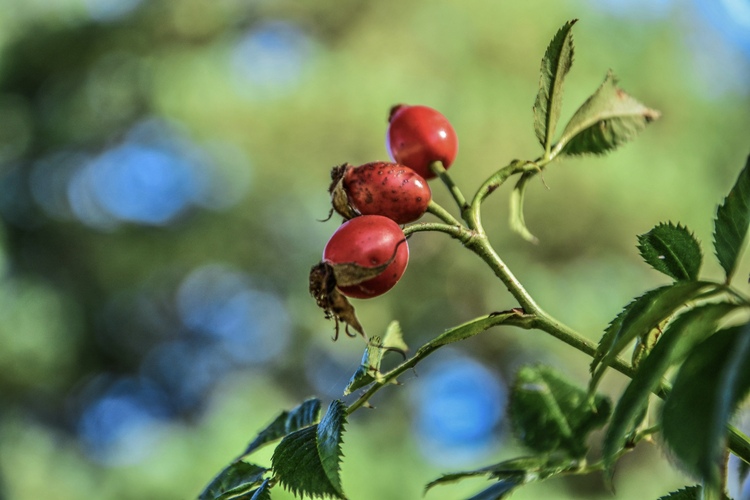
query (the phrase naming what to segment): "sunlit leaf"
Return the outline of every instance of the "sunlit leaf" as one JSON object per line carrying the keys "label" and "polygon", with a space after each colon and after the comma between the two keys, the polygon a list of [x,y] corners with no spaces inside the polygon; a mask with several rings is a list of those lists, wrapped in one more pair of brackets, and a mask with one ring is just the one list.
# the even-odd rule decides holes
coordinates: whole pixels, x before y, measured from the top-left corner
{"label": "sunlit leaf", "polygon": [[746,362],[750,354],[750,324],[719,331],[693,348],[676,376],[672,390],[665,400],[662,413],[662,429],[664,439],[683,465],[692,473],[702,478],[705,483],[715,489],[720,483],[720,470],[726,438],[728,421],[738,404],[750,390],[750,363]]}
{"label": "sunlit leaf", "polygon": [[644,294],[632,302],[615,318],[606,331],[598,347],[593,359],[592,368],[593,373],[591,386],[595,387],[606,369],[634,339],[648,335],[650,331],[659,326],[661,322],[672,316],[688,302],[714,292],[718,285],[708,282],[690,281],[677,283],[655,289]]}
{"label": "sunlit leaf", "polygon": [[318,422],[320,413],[321,402],[317,399],[311,399],[306,401],[289,411],[283,411],[263,430],[258,435],[248,446],[242,455],[248,455],[258,449],[267,444],[283,437],[290,433]]}
{"label": "sunlit leaf", "polygon": [[674,226],[671,222],[667,224],[659,224],[650,231],[638,237],[638,248],[644,260],[656,270],[669,276],[678,281],[691,280],[697,280],[702,261],[702,255],[700,246],[694,236],[686,227],[679,225]]}
{"label": "sunlit leaf", "polygon": [[534,115],[534,128],[538,139],[545,151],[549,151],[559,117],[562,102],[563,84],[564,78],[572,66],[574,54],[574,47],[571,29],[578,19],[573,19],[565,24],[556,34],[547,48],[541,64],[539,89],[533,109]]}
{"label": "sunlit leaf", "polygon": [[509,410],[509,417],[516,436],[528,447],[537,452],[546,453],[562,451],[575,458],[584,456],[587,450],[586,439],[589,432],[604,425],[610,415],[611,407],[609,399],[599,394],[590,399],[586,390],[571,383],[550,367],[541,366],[531,367],[526,366],[519,371],[512,389]]}
{"label": "sunlit leaf", "polygon": [[213,479],[199,496],[199,500],[225,500],[260,485],[263,481],[263,477],[268,469],[242,461],[238,461],[233,463],[224,469]]}
{"label": "sunlit leaf", "polygon": [[378,336],[372,336],[369,340],[362,358],[360,365],[350,379],[343,393],[345,396],[350,394],[354,391],[370,384],[376,381],[380,375],[380,365],[384,351],[381,338]]}
{"label": "sunlit leaf", "polygon": [[538,243],[538,239],[530,232],[526,225],[523,212],[524,198],[525,191],[528,180],[533,177],[533,173],[527,172],[521,175],[512,192],[510,198],[509,220],[510,228],[517,233],[524,239],[532,243]]}
{"label": "sunlit leaf", "polygon": [[320,423],[297,431],[287,436],[279,443],[272,457],[273,468],[280,483],[294,494],[299,496],[344,498],[340,478],[340,465],[342,436],[346,419],[346,406],[340,401],[334,400]]}
{"label": "sunlit leaf", "polygon": [[563,153],[569,155],[594,154],[604,154],[631,140],[651,122],[659,118],[660,112],[648,108],[619,88],[615,76],[610,72],[597,90],[576,112],[566,126],[556,148],[562,148]]}
{"label": "sunlit leaf", "polygon": [[715,252],[729,282],[735,270],[739,255],[743,248],[750,222],[750,157],[749,157],[735,184],[721,206],[719,206],[715,220],[714,241]]}
{"label": "sunlit leaf", "polygon": [[604,441],[603,450],[603,457],[608,469],[612,466],[617,454],[625,445],[627,437],[632,433],[642,412],[646,408],[651,392],[656,389],[669,367],[679,363],[694,347],[716,331],[723,319],[742,306],[722,303],[704,305],[686,312],[675,319],[665,330],[659,341],[641,363],[635,375],[616,404]]}
{"label": "sunlit leaf", "polygon": [[383,337],[383,347],[387,349],[404,352],[408,351],[408,346],[403,337],[403,331],[399,322],[393,319],[389,324]]}
{"label": "sunlit leaf", "polygon": [[385,352],[390,351],[395,351],[404,354],[408,348],[403,338],[403,334],[399,322],[394,320],[388,326],[385,334],[382,340],[377,336],[373,336],[369,340],[362,358],[361,364],[351,378],[345,389],[343,394],[347,395],[358,389],[366,386],[376,381],[381,381],[380,365]]}

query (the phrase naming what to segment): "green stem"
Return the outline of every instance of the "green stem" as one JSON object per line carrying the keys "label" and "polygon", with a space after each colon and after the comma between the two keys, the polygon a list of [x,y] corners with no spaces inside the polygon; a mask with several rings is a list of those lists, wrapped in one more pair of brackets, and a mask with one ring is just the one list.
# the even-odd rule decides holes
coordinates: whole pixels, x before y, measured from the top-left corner
{"label": "green stem", "polygon": [[458,223],[456,225],[452,225],[435,222],[425,222],[408,225],[403,229],[404,233],[407,237],[414,233],[429,231],[433,231],[445,233],[465,244],[473,238],[475,234]]}
{"label": "green stem", "polygon": [[[488,321],[489,315],[477,318],[460,326],[469,329],[474,325],[481,325],[481,331],[500,324],[544,331],[574,348],[592,357],[598,349],[596,344],[556,319],[540,307],[496,252],[488,240],[481,223],[481,204],[485,198],[501,185],[512,175],[524,172],[538,172],[559,153],[559,148],[555,148],[548,157],[541,158],[533,162],[514,161],[499,170],[483,183],[469,205],[461,193],[439,161],[431,165],[431,169],[438,174],[450,191],[462,212],[462,218],[466,221],[468,228],[462,225],[439,205],[431,203],[430,211],[446,223],[420,223],[407,226],[404,231],[407,235],[422,231],[437,231],[445,233],[459,240],[482,259],[503,283],[523,309],[512,314],[498,314],[496,321]],[[443,345],[434,339],[419,349],[415,355],[385,374],[347,408],[348,415],[367,403],[375,393]],[[731,425],[728,428],[728,448],[745,462],[750,463],[750,438]],[[635,376],[636,370],[627,362],[617,358],[609,366],[630,378]],[[670,390],[669,384],[663,383],[653,393],[664,399]],[[735,294],[742,302],[748,299]]]}
{"label": "green stem", "polygon": [[467,247],[488,264],[495,274],[505,285],[508,290],[527,313],[534,313],[541,309],[519,281],[497,254],[484,233],[480,232],[481,226],[480,224],[476,237],[467,244]]}
{"label": "green stem", "polygon": [[428,203],[427,212],[431,213],[449,225],[459,226],[462,224],[440,205],[433,200]]}
{"label": "green stem", "polygon": [[469,226],[475,229],[481,228],[481,204],[487,196],[493,192],[498,188],[511,176],[524,171],[529,163],[519,160],[513,160],[511,163],[500,169],[488,178],[480,187],[473,198],[465,217]]}
{"label": "green stem", "polygon": [[435,161],[430,166],[430,170],[437,175],[449,190],[462,214],[469,206],[463,194],[447,172],[441,161]]}
{"label": "green stem", "polygon": [[438,337],[420,347],[413,356],[388,372],[382,374],[382,378],[375,383],[347,408],[347,416],[367,403],[372,396],[383,387],[393,382],[401,374],[417,365],[420,361],[428,356],[433,352],[443,346],[479,333],[495,326],[502,325],[520,326],[525,328],[529,328],[528,318],[517,310],[482,316],[447,331],[443,336],[450,333],[454,333],[459,329],[468,333],[465,338],[460,336],[445,340]]}

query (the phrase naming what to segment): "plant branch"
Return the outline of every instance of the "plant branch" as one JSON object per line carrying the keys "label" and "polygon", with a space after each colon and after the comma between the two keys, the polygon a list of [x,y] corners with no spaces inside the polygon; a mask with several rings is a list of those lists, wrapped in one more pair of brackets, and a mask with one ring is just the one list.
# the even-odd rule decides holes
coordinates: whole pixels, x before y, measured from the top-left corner
{"label": "plant branch", "polygon": [[460,226],[461,224],[458,220],[440,205],[433,200],[428,203],[427,212],[431,213],[449,225]]}
{"label": "plant branch", "polygon": [[465,212],[468,207],[466,199],[458,187],[454,182],[440,161],[435,161],[430,166],[430,170],[437,175],[449,190],[462,214]]}
{"label": "plant branch", "polygon": [[516,309],[499,313],[494,313],[476,318],[468,322],[448,330],[439,336],[420,347],[413,356],[388,372],[382,374],[382,378],[375,382],[356,400],[347,408],[347,416],[367,403],[372,396],[383,387],[395,381],[396,378],[406,371],[416,366],[419,362],[444,345],[468,338],[495,326],[506,325],[529,327],[528,318]]}
{"label": "plant branch", "polygon": [[453,225],[435,222],[425,222],[423,223],[417,223],[406,226],[403,231],[407,237],[414,233],[429,231],[433,231],[445,233],[465,244],[474,237],[474,233],[459,224]]}

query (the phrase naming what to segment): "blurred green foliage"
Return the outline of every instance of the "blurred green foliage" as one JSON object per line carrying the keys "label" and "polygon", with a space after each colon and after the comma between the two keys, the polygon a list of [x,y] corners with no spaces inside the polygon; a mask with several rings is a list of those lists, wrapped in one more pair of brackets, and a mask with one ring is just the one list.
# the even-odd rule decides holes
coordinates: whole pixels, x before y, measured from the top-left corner
{"label": "blurred green foliage", "polygon": [[[506,188],[485,203],[485,220],[504,259],[545,309],[595,340],[629,298],[665,280],[639,262],[635,237],[662,221],[681,221],[709,242],[715,208],[747,156],[750,121],[750,41],[721,37],[721,2],[637,2],[625,10],[613,1],[514,2],[425,0],[372,2],[196,0],[15,2],[0,1],[0,213],[2,217],[0,324],[0,499],[179,499],[192,497],[280,411],[309,397],[338,398],[360,361],[363,344],[358,340],[330,341],[332,328],[307,294],[307,273],[336,224],[317,222],[328,214],[328,173],[331,165],[387,159],[384,137],[388,108],[397,102],[428,104],[448,116],[460,136],[460,153],[450,172],[467,193],[512,158],[532,159],[538,155],[531,109],[537,90],[539,62],[549,39],[564,21],[576,17],[576,60],[567,81],[562,113],[563,123],[613,68],[625,90],[664,115],[637,140],[609,156],[554,163],[526,194],[526,223],[542,243],[532,246],[508,231]],[[369,332],[383,332],[391,319],[399,319],[412,349],[452,325],[516,305],[481,263],[443,235],[419,234],[410,240],[412,262],[400,285],[381,299],[356,304],[360,319]],[[287,337],[280,353],[259,343],[245,359],[215,356],[208,365],[175,356],[155,374],[146,368],[163,346],[211,343],[195,331],[178,301],[190,272],[216,262],[247,276],[254,295],[283,305]],[[353,414],[344,439],[343,488],[352,499],[417,499],[426,483],[448,469],[476,467],[487,455],[449,466],[428,459],[411,433],[409,387],[419,379],[406,377],[406,387],[383,391],[375,400],[378,410]],[[204,159],[197,179],[220,177],[219,186],[155,223],[140,207],[178,199],[153,195],[154,177],[136,178],[145,195],[130,191],[132,205],[121,207],[91,193],[117,194],[123,178],[76,180],[82,164],[124,144],[138,122],[166,123],[178,136],[176,151]],[[589,359],[534,332],[502,329],[479,336],[460,348],[505,379],[526,361],[550,362],[584,382]],[[164,396],[136,437],[118,434],[112,439],[131,454],[96,448],[107,412],[84,418],[90,408],[110,393],[122,379]],[[655,498],[686,483],[654,448],[642,447],[618,466],[617,498]],[[610,498],[599,477],[554,481],[519,491],[514,498]],[[499,428],[492,461],[519,454]],[[439,494],[466,497],[481,486],[469,483],[446,487]],[[452,200],[437,183],[433,196],[446,207]],[[273,317],[262,323],[263,335],[275,335]],[[707,258],[707,274],[720,277],[719,265]],[[191,381],[203,372],[214,375],[203,386]],[[623,382],[614,376],[606,390],[619,391]],[[271,450],[263,450],[256,462],[269,464]],[[169,391],[190,393],[187,404]],[[273,498],[292,498],[277,487]],[[736,274],[748,275],[747,261]]]}

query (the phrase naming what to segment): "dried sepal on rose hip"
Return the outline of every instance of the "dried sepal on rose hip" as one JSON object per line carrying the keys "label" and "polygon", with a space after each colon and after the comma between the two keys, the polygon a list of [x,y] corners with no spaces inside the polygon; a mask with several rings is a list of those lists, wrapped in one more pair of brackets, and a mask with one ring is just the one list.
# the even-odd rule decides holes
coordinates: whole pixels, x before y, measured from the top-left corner
{"label": "dried sepal on rose hip", "polygon": [[398,224],[407,224],[420,218],[426,211],[431,199],[431,191],[425,179],[408,167],[396,163],[380,162],[373,162],[358,166],[347,164],[334,167],[331,172],[332,183],[329,188],[333,209],[346,219],[350,219],[359,215],[381,215],[389,218]]}
{"label": "dried sepal on rose hip", "polygon": [[366,337],[365,333],[357,318],[353,307],[345,297],[362,298],[371,298],[387,292],[398,282],[405,270],[408,263],[409,251],[403,231],[394,221],[383,216],[375,215],[363,215],[350,220],[341,225],[331,237],[325,247],[322,261],[311,269],[309,280],[309,289],[318,306],[324,310],[326,319],[334,319],[336,332],[333,340],[338,338],[339,322],[345,323],[345,333],[350,336],[349,327]]}
{"label": "dried sepal on rose hip", "polygon": [[386,145],[389,155],[395,162],[410,167],[425,179],[430,179],[437,176],[431,171],[430,166],[433,162],[440,161],[447,170],[455,160],[458,150],[458,140],[457,135],[453,127],[446,117],[436,110],[427,106],[399,104],[391,108],[389,116],[389,123],[386,135]]}

